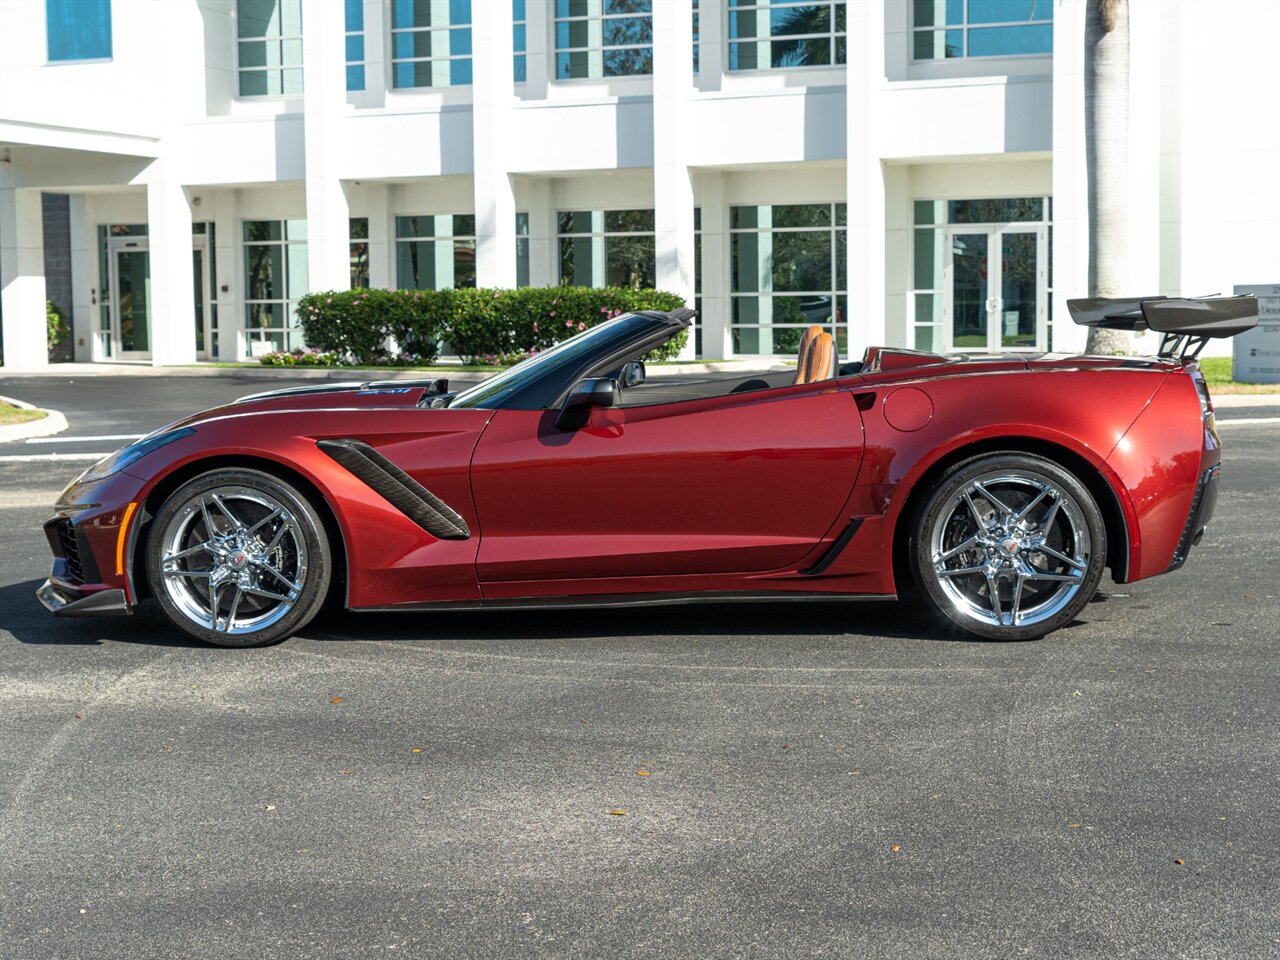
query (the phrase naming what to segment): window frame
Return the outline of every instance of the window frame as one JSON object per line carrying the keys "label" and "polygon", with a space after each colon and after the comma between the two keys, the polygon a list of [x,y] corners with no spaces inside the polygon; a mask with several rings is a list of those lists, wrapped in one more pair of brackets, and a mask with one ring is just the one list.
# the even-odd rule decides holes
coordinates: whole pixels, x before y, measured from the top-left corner
{"label": "window frame", "polygon": [[[550,79],[556,83],[595,82],[625,80],[631,78],[653,76],[653,8],[646,12],[605,13],[605,5],[609,0],[600,0],[600,13],[559,16],[557,0],[550,0],[550,14],[549,18],[551,31],[550,60]],[[630,44],[604,44],[603,37],[605,20],[648,19],[650,38],[648,43]],[[622,51],[627,50],[649,50],[649,71],[641,73],[608,74],[603,71],[603,56],[608,51]],[[600,22],[601,46],[561,47],[559,41],[560,23],[589,23]],[[559,65],[561,54],[601,54],[601,72],[597,75],[588,74],[580,77],[567,76],[561,78]],[[670,2],[670,0],[657,0],[657,2]]]}
{"label": "window frame", "polygon": [[[239,12],[240,0],[236,0],[233,8],[234,12],[232,35],[231,40],[235,48],[235,68],[234,99],[259,102],[282,100],[296,100],[304,97],[305,85],[304,62],[293,65],[285,65],[257,67],[253,66],[245,67],[240,62],[241,48],[244,43],[257,42],[273,42],[279,44],[283,55],[283,45],[285,41],[296,41],[300,44],[304,42],[302,19],[302,0],[296,0],[298,7],[298,33],[286,35],[282,32],[274,37],[242,38],[239,34]],[[242,93],[240,80],[243,73],[257,73],[268,74],[275,71],[280,74],[282,93],[251,94]],[[286,69],[299,71],[302,75],[303,90],[287,93],[283,92],[284,73]],[[282,4],[290,0],[279,0]]]}
{"label": "window frame", "polygon": [[[474,0],[468,0],[468,20],[464,23],[450,23],[442,25],[395,27],[395,2],[390,5],[386,22],[386,35],[389,46],[387,62],[390,73],[390,81],[387,88],[388,93],[404,93],[420,91],[442,91],[474,86],[474,11],[471,5]],[[455,55],[398,57],[396,53],[397,36],[421,33],[450,32],[465,30],[471,34],[471,52],[464,55]],[[465,60],[470,64],[471,78],[467,83],[454,83],[451,76],[449,83],[421,85],[415,84],[402,86],[398,84],[397,69],[401,64],[432,63],[451,63]],[[499,0],[479,0],[479,2],[499,2]],[[452,49],[452,38],[448,45]]]}
{"label": "window frame", "polygon": [[[724,51],[723,71],[725,75],[746,76],[775,74],[781,71],[846,71],[848,57],[848,3],[861,0],[810,0],[806,3],[792,0],[744,0],[741,6],[732,5],[735,0],[729,0],[723,10],[722,32]],[[833,23],[828,33],[744,38],[732,38],[730,34],[733,14],[758,10],[768,10],[790,6],[812,6],[816,5],[831,6],[833,17],[837,6],[844,7],[844,29],[836,30]],[[772,43],[792,39],[819,39],[825,37],[828,41],[828,48],[832,59],[826,64],[804,64],[785,66],[760,66],[740,68],[732,67],[734,47],[750,43]],[[835,57],[843,41],[844,59],[838,61]]]}
{"label": "window frame", "polygon": [[[393,239],[393,261],[395,269],[395,289],[416,291],[427,289],[435,290],[450,289],[475,289],[478,284],[478,273],[474,257],[477,249],[477,239],[474,213],[396,213],[392,215]],[[455,242],[460,240],[470,242],[473,254],[472,269],[477,275],[470,285],[459,286],[456,281],[457,247],[453,249],[455,281],[450,287],[436,287],[405,286],[401,283],[400,266],[401,244],[432,243],[439,241]],[[430,236],[401,236],[401,221],[411,219],[428,217],[433,219],[444,217],[450,218],[450,233]],[[457,220],[461,217],[469,217],[472,221],[472,230],[470,234],[456,232]]]}
{"label": "window frame", "polygon": [[[283,352],[290,352],[296,348],[289,345],[290,334],[297,333],[300,349],[306,349],[305,337],[301,323],[297,321],[296,305],[305,293],[295,298],[290,296],[291,270],[288,248],[301,246],[306,251],[310,240],[305,218],[272,218],[249,217],[240,219],[239,243],[242,249],[242,265],[244,274],[243,297],[244,318],[242,331],[245,355],[256,358],[251,345],[254,341],[269,342],[269,335],[277,332],[283,336]],[[249,269],[250,248],[275,246],[280,248],[283,271],[281,285],[283,297],[274,299],[250,298],[252,276]],[[285,324],[279,327],[250,326],[251,308],[260,304],[282,304]],[[249,223],[276,223],[280,225],[280,240],[248,240],[248,227]],[[300,238],[289,238],[291,224],[302,224],[305,235]],[[306,292],[310,292],[309,266]]]}
{"label": "window frame", "polygon": [[[846,348],[849,334],[848,301],[848,242],[847,201],[834,200],[829,202],[787,203],[733,203],[728,205],[729,224],[726,236],[728,303],[728,332],[734,356],[786,357],[788,353],[746,353],[738,350],[736,331],[747,329],[794,330],[804,331],[815,321],[792,323],[743,323],[736,320],[736,302],[745,299],[808,298],[830,296],[832,309],[829,321],[820,325],[832,335],[839,348],[843,334]],[[824,233],[829,236],[831,281],[829,290],[775,290],[735,291],[734,269],[735,237],[747,234]],[[750,227],[735,226],[733,212],[736,208],[827,207],[830,220],[826,226]],[[772,288],[772,262],[770,268],[770,284]],[[844,237],[843,256],[840,235]],[[845,282],[844,287],[839,286],[842,278]]]}
{"label": "window frame", "polygon": [[[563,275],[564,256],[563,244],[566,239],[600,239],[603,243],[603,251],[605,286],[609,286],[608,280],[609,266],[609,238],[650,238],[654,244],[654,260],[651,271],[656,285],[656,208],[644,207],[613,207],[601,208],[591,207],[585,210],[579,209],[556,210],[556,245],[555,249],[557,286],[593,286],[593,284],[582,284],[566,281]],[[655,217],[655,226],[653,230],[609,230],[607,226],[607,214],[636,211],[647,212]],[[583,213],[599,214],[601,229],[585,231],[562,231],[560,227],[561,217],[566,214],[571,215]]]}
{"label": "window frame", "polygon": [[[968,51],[970,30],[1017,26],[1049,25],[1052,32],[1056,19],[1027,21],[1003,21],[973,25],[968,21],[969,0],[963,0],[964,19],[961,24],[954,26],[935,26],[917,27],[914,18],[915,6],[913,1],[908,8],[908,27],[906,41],[908,45],[908,61],[911,66],[931,64],[964,63],[1045,59],[1053,57],[1053,46],[1051,41],[1049,50],[1041,53],[1000,54],[969,56]],[[945,57],[917,58],[915,54],[917,33],[946,32],[950,30],[961,30],[965,53],[958,57]],[[1048,8],[1052,14],[1053,4],[1046,0]]]}

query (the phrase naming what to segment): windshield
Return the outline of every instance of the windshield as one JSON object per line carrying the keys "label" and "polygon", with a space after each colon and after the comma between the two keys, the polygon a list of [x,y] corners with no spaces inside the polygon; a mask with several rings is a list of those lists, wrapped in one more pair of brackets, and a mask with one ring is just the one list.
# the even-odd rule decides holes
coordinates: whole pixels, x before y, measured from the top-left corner
{"label": "windshield", "polygon": [[595,326],[532,356],[505,371],[459,393],[448,404],[449,408],[498,407],[504,399],[517,393],[549,371],[564,364],[574,366],[578,360],[593,352],[598,345],[614,337],[621,326],[634,322],[635,315],[626,314]]}

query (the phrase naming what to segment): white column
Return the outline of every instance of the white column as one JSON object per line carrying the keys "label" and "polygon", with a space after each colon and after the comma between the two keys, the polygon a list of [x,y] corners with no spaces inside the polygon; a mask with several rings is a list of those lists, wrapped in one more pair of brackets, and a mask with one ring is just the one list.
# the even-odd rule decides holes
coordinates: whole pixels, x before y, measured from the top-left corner
{"label": "white column", "polygon": [[[1054,287],[1053,302],[1053,351],[1058,352],[1084,352],[1089,328],[1071,322],[1066,306],[1066,299],[1088,295],[1088,225],[1084,122],[1084,57],[1085,3],[1064,3],[1055,7],[1053,66],[1053,162],[1052,166]],[[1175,108],[1170,115],[1176,119],[1180,112]]]}
{"label": "white column", "polygon": [[95,232],[88,219],[86,197],[72,193],[69,197],[69,229],[72,289],[72,329],[73,355],[76,362],[85,362],[93,360],[93,343],[99,323],[99,309],[92,298],[91,267],[95,250]]}
{"label": "white column", "polygon": [[3,334],[4,364],[9,367],[42,367],[48,364],[45,304],[46,290],[43,268],[43,223],[40,191],[35,189],[15,189],[13,163],[7,160],[0,160],[0,310],[3,314]]}
{"label": "white column", "polygon": [[191,364],[196,360],[192,231],[192,215],[188,198],[182,185],[169,179],[162,160],[151,167],[147,189],[149,256],[151,287],[149,324],[153,365]]}
{"label": "white column", "polygon": [[549,80],[555,74],[553,33],[554,27],[554,4],[549,0],[527,0],[526,7],[527,18],[526,27],[526,81],[523,92],[524,100],[541,100],[546,98]]}
{"label": "white column", "polygon": [[473,82],[472,91],[474,208],[476,220],[476,253],[477,287],[514,288],[516,284],[515,198],[508,167],[513,148],[507,138],[509,113],[515,102],[514,91],[512,24],[510,2],[495,1],[472,4]]}
{"label": "white column", "polygon": [[377,289],[391,289],[395,284],[394,219],[390,210],[389,189],[386,183],[365,183],[369,228],[369,259],[370,287]]}
{"label": "white column", "polygon": [[[387,89],[391,86],[390,63],[386,56],[387,50],[386,41],[390,34],[390,7],[384,7],[384,0],[364,0],[365,98],[364,103],[371,107],[380,107],[385,105]],[[345,69],[343,73],[345,88]]]}
{"label": "white column", "polygon": [[529,222],[529,282],[531,287],[542,287],[555,285],[558,279],[556,266],[559,254],[556,219],[550,178],[540,177],[527,181],[527,190]]}
{"label": "white column", "polygon": [[724,174],[719,171],[705,171],[698,176],[698,193],[701,216],[701,311],[698,321],[702,330],[702,358],[707,359],[722,359],[732,355],[730,324],[731,313],[730,278],[728,269],[728,222],[729,212],[724,193]]}
{"label": "white column", "polygon": [[[694,300],[694,193],[689,169],[682,157],[682,149],[687,137],[686,123],[687,105],[693,89],[692,64],[692,3],[668,0],[654,5],[653,24],[654,46],[653,111],[656,283],[659,289],[678,294],[692,307]],[[691,359],[696,355],[692,331],[681,359]]]}
{"label": "white column", "polygon": [[876,3],[848,4],[847,133],[847,216],[848,278],[847,317],[843,318],[849,330],[848,356],[840,359],[859,358],[866,346],[885,343],[885,185],[875,128],[878,111],[876,102],[884,85],[884,4]]}
{"label": "white column", "polygon": [[239,193],[234,188],[212,191],[213,214],[216,250],[216,293],[218,324],[218,361],[233,362],[241,360],[248,352],[242,348],[245,317],[242,266],[243,247],[241,241],[242,226],[238,214]]}
{"label": "white column", "polygon": [[724,22],[725,12],[723,0],[710,0],[701,6],[699,13],[699,69],[696,86],[702,91],[716,91],[721,88],[727,63],[727,53],[724,35]]}
{"label": "white column", "polygon": [[333,171],[333,159],[340,151],[338,124],[346,110],[345,71],[345,21],[343,4],[324,0],[303,0],[303,36],[307,243],[309,287],[312,291],[350,289],[349,234],[349,207],[343,185]]}

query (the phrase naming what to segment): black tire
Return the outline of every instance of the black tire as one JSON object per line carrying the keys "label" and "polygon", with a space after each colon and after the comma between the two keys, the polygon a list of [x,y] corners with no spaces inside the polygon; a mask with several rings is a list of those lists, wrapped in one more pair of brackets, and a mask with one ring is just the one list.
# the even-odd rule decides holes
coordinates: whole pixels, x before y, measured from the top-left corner
{"label": "black tire", "polygon": [[1055,462],[1032,454],[1009,452],[979,457],[953,466],[935,484],[912,521],[909,555],[916,584],[937,613],[973,634],[996,640],[1023,640],[1041,637],[1072,621],[1093,598],[1105,568],[1107,550],[1105,522],[1092,495],[1074,475]]}
{"label": "black tire", "polygon": [[167,499],[151,523],[145,549],[147,573],[152,592],[173,624],[192,636],[222,647],[254,647],[280,642],[304,627],[324,604],[332,575],[332,555],[324,525],[308,498],[290,484],[270,474],[244,467],[213,470],[188,481]]}

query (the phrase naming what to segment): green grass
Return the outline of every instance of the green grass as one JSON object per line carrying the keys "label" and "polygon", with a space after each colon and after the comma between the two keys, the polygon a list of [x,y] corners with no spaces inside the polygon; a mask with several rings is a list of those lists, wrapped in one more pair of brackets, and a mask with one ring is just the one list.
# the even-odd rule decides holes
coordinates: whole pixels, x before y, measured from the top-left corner
{"label": "green grass", "polygon": [[1232,378],[1232,358],[1227,357],[1200,358],[1199,362],[1202,373],[1212,393],[1269,394],[1280,393],[1280,384],[1259,384],[1236,381]]}
{"label": "green grass", "polygon": [[43,410],[30,410],[17,407],[0,400],[0,425],[12,425],[45,418],[48,414]]}

